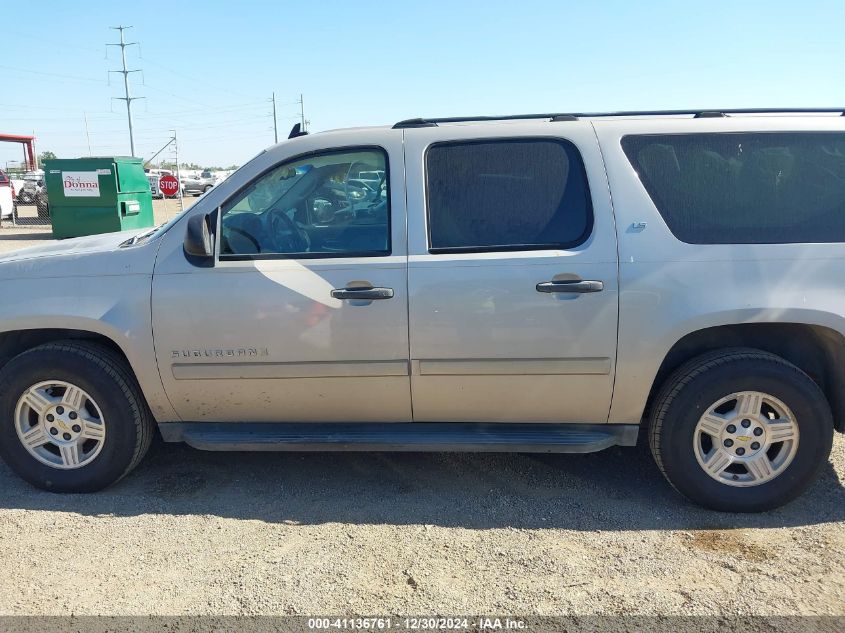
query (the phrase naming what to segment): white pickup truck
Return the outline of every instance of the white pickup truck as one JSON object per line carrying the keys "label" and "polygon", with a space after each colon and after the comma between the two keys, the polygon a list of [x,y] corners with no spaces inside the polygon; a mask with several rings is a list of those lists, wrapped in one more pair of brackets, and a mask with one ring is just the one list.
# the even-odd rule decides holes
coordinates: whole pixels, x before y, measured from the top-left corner
{"label": "white pickup truck", "polygon": [[[161,177],[165,175],[175,176],[174,172],[170,170],[164,169],[146,168],[145,171],[150,187],[152,198],[159,199],[164,197],[161,191],[160,182]],[[179,183],[183,193],[186,193],[185,188],[183,183]]]}
{"label": "white pickup truck", "polygon": [[0,222],[4,219],[12,219],[14,211],[14,205],[16,194],[16,189],[13,182],[4,171],[0,170]]}
{"label": "white pickup truck", "polygon": [[17,473],[37,486],[56,491],[93,491],[117,481],[139,463],[156,428],[164,438],[208,450],[339,450],[587,452],[648,438],[658,466],[678,491],[710,509],[761,511],[788,502],[808,486],[829,458],[834,430],[845,430],[845,122],[840,112],[721,112],[561,114],[410,120],[393,125],[296,136],[260,154],[177,218],[152,231],[75,239],[6,254],[0,267],[0,454]]}

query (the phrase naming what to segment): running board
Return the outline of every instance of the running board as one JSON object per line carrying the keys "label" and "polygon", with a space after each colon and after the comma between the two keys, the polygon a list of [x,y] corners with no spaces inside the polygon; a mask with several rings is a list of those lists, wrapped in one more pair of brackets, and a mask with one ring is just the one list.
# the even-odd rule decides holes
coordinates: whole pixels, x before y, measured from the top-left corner
{"label": "running board", "polygon": [[613,446],[635,446],[639,425],[541,424],[410,423],[197,423],[163,423],[159,425],[164,440],[170,442],[184,442],[196,449],[214,451],[387,451],[579,453],[595,452]]}

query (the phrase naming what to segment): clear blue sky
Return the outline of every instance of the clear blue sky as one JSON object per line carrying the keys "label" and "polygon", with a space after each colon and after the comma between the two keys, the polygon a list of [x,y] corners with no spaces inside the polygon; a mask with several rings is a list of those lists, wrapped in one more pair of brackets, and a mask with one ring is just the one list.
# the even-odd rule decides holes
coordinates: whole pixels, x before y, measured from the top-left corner
{"label": "clear blue sky", "polygon": [[[105,43],[118,41],[111,25],[132,25],[127,38],[142,45],[127,49],[129,67],[144,70],[131,76],[135,94],[147,98],[135,102],[136,153],[148,158],[176,128],[180,139],[180,160],[211,164],[240,164],[273,141],[269,96],[277,93],[280,137],[285,138],[299,110],[294,102],[304,93],[306,114],[313,130],[386,123],[414,116],[694,107],[845,106],[845,1],[828,1],[578,1],[389,2],[314,0],[303,2],[217,1],[176,2],[144,1],[42,0],[5,8],[0,49],[0,132],[37,134],[38,150],[51,150],[63,158],[88,154],[82,113],[87,113],[93,154],[125,154],[129,152],[124,103],[110,98],[123,95],[120,74],[107,81],[107,69],[119,68],[119,50],[110,46],[107,60]],[[0,144],[0,166],[22,157],[18,146]]]}

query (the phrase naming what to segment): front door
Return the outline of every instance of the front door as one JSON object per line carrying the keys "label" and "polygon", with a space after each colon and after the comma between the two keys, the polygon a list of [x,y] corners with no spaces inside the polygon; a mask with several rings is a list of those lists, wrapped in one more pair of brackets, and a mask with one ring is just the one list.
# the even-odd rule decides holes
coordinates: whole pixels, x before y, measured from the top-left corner
{"label": "front door", "polygon": [[540,123],[450,126],[406,130],[407,180],[409,207],[409,297],[414,421],[606,423],[612,394],[616,349],[618,304],[616,238],[606,179],[599,150],[589,122],[546,122]]}
{"label": "front door", "polygon": [[153,284],[153,317],[157,359],[166,391],[180,417],[186,421],[275,421],[308,422],[361,421],[410,422],[404,185],[401,132],[390,132],[379,143],[313,152],[272,164],[244,185],[220,207],[214,267],[194,266],[175,250],[157,268]]}

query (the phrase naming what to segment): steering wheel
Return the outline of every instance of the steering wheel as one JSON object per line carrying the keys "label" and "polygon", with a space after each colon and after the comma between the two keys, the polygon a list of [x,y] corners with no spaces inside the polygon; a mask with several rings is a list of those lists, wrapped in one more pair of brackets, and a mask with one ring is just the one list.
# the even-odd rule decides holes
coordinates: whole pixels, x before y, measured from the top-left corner
{"label": "steering wheel", "polygon": [[226,230],[232,233],[236,233],[241,236],[247,239],[255,248],[256,253],[261,253],[261,248],[260,244],[256,238],[248,232],[240,228],[232,226],[227,226]]}
{"label": "steering wheel", "polygon": [[303,229],[283,211],[278,209],[270,209],[267,214],[269,227],[277,252],[282,253],[298,253],[307,252],[310,245],[310,239]]}

